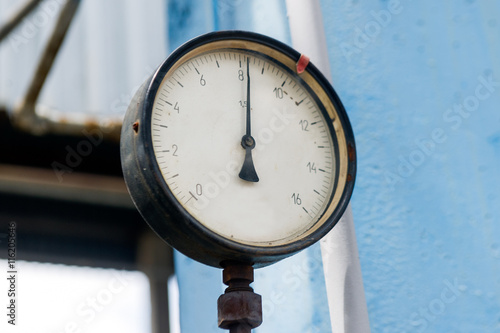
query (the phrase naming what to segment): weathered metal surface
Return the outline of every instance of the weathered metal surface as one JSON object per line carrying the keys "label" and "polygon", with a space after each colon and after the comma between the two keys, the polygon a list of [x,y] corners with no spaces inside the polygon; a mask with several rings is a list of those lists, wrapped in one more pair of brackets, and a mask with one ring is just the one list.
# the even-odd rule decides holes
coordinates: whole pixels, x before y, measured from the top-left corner
{"label": "weathered metal surface", "polygon": [[13,120],[18,127],[32,133],[43,134],[47,132],[49,127],[46,119],[37,116],[35,109],[37,101],[46,79],[50,71],[78,7],[80,0],[68,0],[62,9],[55,27],[42,55],[41,56],[36,70],[26,94],[19,107],[15,110]]}

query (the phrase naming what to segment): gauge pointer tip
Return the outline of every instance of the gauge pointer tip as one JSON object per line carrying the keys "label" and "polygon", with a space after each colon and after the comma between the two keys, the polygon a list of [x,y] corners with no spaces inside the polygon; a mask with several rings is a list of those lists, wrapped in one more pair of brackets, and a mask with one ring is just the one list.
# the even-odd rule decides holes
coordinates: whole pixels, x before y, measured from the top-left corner
{"label": "gauge pointer tip", "polygon": [[256,172],[253,161],[252,156],[252,150],[255,146],[255,142],[253,137],[245,135],[242,139],[241,143],[246,152],[245,153],[245,157],[243,165],[241,170],[239,174],[239,177],[244,180],[251,182],[258,182],[259,178]]}
{"label": "gauge pointer tip", "polygon": [[[246,154],[245,161],[245,163],[242,169],[239,174],[239,177],[243,180],[251,182],[259,182],[259,178],[253,165],[253,163],[251,160],[251,154]],[[247,163],[247,157],[250,157],[250,163]],[[245,165],[249,165],[246,168]]]}

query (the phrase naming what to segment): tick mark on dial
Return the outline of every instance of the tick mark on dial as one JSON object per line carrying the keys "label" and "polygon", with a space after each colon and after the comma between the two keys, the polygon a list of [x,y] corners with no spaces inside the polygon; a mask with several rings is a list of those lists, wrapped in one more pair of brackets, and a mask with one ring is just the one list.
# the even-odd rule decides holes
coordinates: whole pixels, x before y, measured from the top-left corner
{"label": "tick mark on dial", "polygon": [[184,87],[180,82],[175,79],[174,79],[179,86]]}
{"label": "tick mark on dial", "polygon": [[190,200],[194,198],[197,202],[198,200],[194,194],[190,191],[189,190],[189,194],[192,196],[186,201],[186,203],[190,201]]}
{"label": "tick mark on dial", "polygon": [[[295,103],[298,107],[305,99],[306,98],[303,99],[299,102],[295,102]],[[312,126],[312,123],[311,124]]]}
{"label": "tick mark on dial", "polygon": [[314,189],[313,191],[320,196],[324,198],[326,197],[320,193],[316,190]]}
{"label": "tick mark on dial", "polygon": [[305,212],[311,217],[312,217],[309,213],[305,207],[302,207]]}

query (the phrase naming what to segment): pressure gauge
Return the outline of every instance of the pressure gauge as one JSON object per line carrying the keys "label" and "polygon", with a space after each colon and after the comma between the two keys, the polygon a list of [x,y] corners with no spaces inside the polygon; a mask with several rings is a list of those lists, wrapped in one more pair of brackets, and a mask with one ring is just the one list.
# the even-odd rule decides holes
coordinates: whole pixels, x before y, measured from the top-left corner
{"label": "pressure gauge", "polygon": [[346,113],[337,95],[329,83],[307,58],[283,43],[259,34],[237,31],[209,33],[193,39],[175,50],[137,92],[128,109],[122,128],[121,150],[124,175],[130,193],[139,211],[154,231],[172,246],[193,259],[217,267],[228,260],[250,263],[257,267],[265,266],[298,252],[320,239],[335,225],[345,210],[353,189],[356,167],[354,138]]}

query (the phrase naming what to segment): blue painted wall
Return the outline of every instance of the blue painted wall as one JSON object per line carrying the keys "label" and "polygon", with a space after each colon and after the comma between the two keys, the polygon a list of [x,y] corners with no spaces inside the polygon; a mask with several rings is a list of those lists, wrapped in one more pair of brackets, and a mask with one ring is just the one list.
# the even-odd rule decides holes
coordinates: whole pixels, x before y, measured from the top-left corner
{"label": "blue painted wall", "polygon": [[[421,332],[500,332],[500,121],[500,4],[497,0],[425,1],[396,0],[380,1],[323,1],[322,5],[334,85],[348,111],[356,136],[359,162],[357,182],[352,204],[372,332],[402,333]],[[257,271],[256,291],[264,296],[265,322],[257,332],[330,332],[322,269],[317,246],[274,266]],[[170,1],[170,20],[169,31],[171,48],[198,34],[216,29],[238,28],[262,32],[287,42],[289,38],[283,1],[177,1]],[[223,289],[220,271],[203,266],[177,254],[176,262],[181,294],[181,322],[183,333],[216,331],[216,299]]]}
{"label": "blue painted wall", "polygon": [[323,7],[334,84],[349,113],[357,141],[359,164],[356,188],[352,204],[372,332],[500,332],[500,23],[500,3],[496,1],[325,1]]}
{"label": "blue painted wall", "polygon": [[[272,266],[260,269],[255,272],[255,282],[252,286],[263,298],[264,324],[255,330],[259,333],[276,332],[297,332],[306,333],[331,332],[330,320],[319,243],[297,255]],[[187,40],[199,34],[213,30],[234,29],[250,30],[268,35],[290,44],[290,36],[286,14],[285,1],[251,0],[223,0],[205,1],[177,0],[170,2],[169,8],[170,12],[169,37],[171,50]],[[175,265],[180,291],[180,303],[181,329],[183,333],[206,332],[223,332],[217,326],[217,315],[216,300],[226,287],[221,284],[222,275],[221,270],[199,264],[179,253],[175,253]]]}

